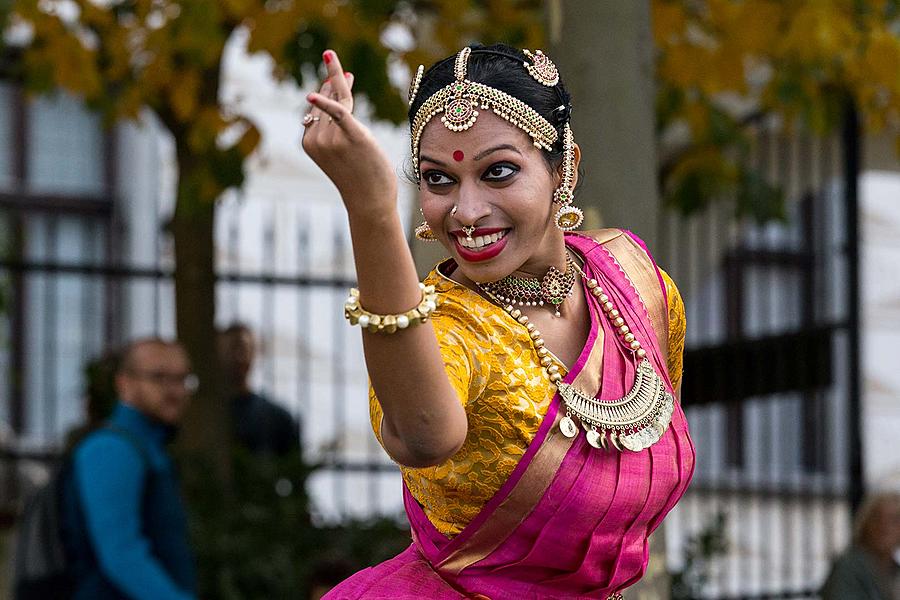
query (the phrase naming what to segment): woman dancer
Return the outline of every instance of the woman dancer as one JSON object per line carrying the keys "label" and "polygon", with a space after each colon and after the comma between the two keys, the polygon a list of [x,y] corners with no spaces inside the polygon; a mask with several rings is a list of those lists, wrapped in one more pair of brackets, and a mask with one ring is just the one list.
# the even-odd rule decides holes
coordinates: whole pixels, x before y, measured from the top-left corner
{"label": "woman dancer", "polygon": [[571,103],[555,66],[545,54],[499,45],[467,48],[425,70],[420,66],[410,88],[411,158],[424,220],[415,232],[418,239],[439,241],[451,255],[419,283],[396,206],[397,182],[390,163],[367,130],[352,115],[352,74],[344,74],[334,51],[323,55],[329,78],[309,99],[312,108],[304,119],[304,149],[339,189],[349,220],[359,285],[345,303],[345,317],[363,329],[363,346],[371,383],[370,409],[374,431],[385,450],[400,466],[414,543],[398,557],[358,573],[334,589],[327,598],[615,598],[643,575],[648,561],[647,538],[683,494],[693,471],[694,451],[678,401],[685,316],[677,290],[634,235],[617,229],[574,233],[583,219],[573,202],[580,154],[570,127]]}

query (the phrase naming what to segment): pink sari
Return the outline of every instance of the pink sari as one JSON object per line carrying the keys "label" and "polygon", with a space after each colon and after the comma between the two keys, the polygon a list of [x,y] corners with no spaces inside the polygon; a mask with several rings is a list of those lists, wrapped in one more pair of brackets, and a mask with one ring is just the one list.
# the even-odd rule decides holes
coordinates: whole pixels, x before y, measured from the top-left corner
{"label": "pink sari", "polygon": [[[671,423],[660,441],[642,452],[599,450],[589,446],[583,434],[568,439],[559,430],[561,400],[556,393],[533,441],[505,484],[458,536],[449,539],[433,527],[419,504],[404,486],[404,499],[414,543],[397,557],[352,576],[324,597],[330,599],[368,598],[420,598],[451,599],[486,597],[493,600],[535,598],[606,598],[638,581],[646,569],[649,556],[647,538],[685,492],[694,468],[694,450],[680,406],[676,404]],[[567,235],[567,244],[584,256],[586,273],[600,282],[621,312],[672,393],[664,352],[668,333],[666,301],[657,270],[639,240],[616,230],[595,231],[601,243],[583,234]],[[621,398],[632,388],[637,362],[620,344],[612,326],[588,293],[591,304],[591,330],[583,350],[563,381],[605,400]]]}

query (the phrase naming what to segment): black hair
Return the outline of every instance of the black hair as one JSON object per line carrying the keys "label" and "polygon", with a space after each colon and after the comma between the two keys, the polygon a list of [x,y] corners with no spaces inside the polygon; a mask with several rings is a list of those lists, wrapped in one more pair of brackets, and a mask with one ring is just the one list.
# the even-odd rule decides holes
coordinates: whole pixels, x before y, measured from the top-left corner
{"label": "black hair", "polygon": [[[550,150],[541,149],[550,169],[555,169],[561,163],[563,154],[563,131],[571,116],[570,96],[561,79],[555,86],[546,86],[534,79],[522,64],[530,61],[522,51],[504,44],[495,44],[488,46],[474,44],[468,60],[467,80],[484,84],[504,92],[526,103],[553,125],[557,131],[557,140]],[[408,117],[411,125],[419,108],[433,94],[455,80],[454,70],[456,54],[436,63],[424,73],[416,97],[409,110]]]}

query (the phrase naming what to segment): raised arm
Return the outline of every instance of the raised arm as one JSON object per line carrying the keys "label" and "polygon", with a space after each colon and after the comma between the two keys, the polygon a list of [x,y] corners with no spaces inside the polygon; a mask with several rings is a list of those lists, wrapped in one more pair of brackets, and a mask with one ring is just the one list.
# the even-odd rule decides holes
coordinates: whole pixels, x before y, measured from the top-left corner
{"label": "raised arm", "polygon": [[[303,148],[337,187],[347,211],[360,293],[360,305],[370,312],[378,314],[400,314],[420,304],[421,296],[415,267],[402,227],[397,205],[397,177],[391,164],[369,130],[353,117],[352,74],[344,74],[337,54],[329,50],[323,56],[329,77],[320,90],[307,96],[312,107],[303,138]],[[439,464],[455,453],[465,441],[467,425],[464,409],[445,372],[437,341],[430,322],[389,334],[362,332],[367,372],[384,411],[382,434],[385,448],[397,462],[414,468]]]}

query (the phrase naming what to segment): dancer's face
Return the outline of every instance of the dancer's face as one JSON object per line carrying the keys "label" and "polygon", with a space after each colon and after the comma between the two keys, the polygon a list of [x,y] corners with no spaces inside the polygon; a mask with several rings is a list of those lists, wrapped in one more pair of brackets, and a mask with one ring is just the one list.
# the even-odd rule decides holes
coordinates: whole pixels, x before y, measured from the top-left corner
{"label": "dancer's face", "polygon": [[[420,201],[426,221],[468,278],[477,282],[495,281],[514,272],[521,275],[544,275],[549,265],[558,263],[562,256],[563,234],[553,224],[554,206],[551,195],[561,179],[526,133],[485,109],[470,129],[460,132],[449,131],[436,117],[426,126],[421,140],[419,163],[421,176]],[[472,242],[468,241],[462,226],[475,226]]]}

